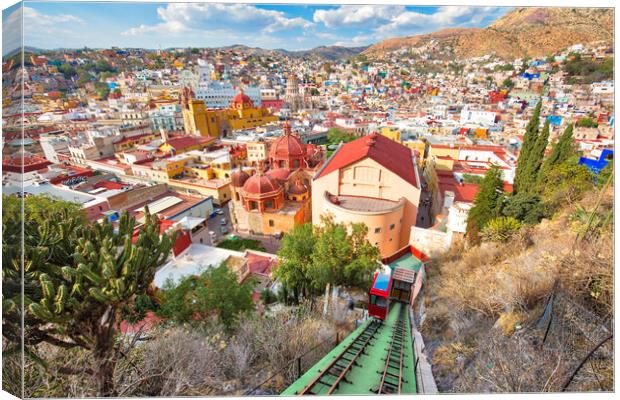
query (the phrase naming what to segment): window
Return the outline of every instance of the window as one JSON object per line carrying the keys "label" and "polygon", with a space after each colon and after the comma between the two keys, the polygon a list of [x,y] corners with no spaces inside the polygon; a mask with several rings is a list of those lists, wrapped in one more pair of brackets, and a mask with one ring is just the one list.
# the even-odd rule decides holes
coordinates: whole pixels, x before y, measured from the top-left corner
{"label": "window", "polygon": [[385,298],[376,296],[377,295],[371,295],[370,304],[379,307],[385,308],[387,304],[387,300]]}
{"label": "window", "polygon": [[273,220],[269,220],[269,227],[274,227],[274,222]]}
{"label": "window", "polygon": [[270,209],[274,208],[274,202],[272,200],[268,200],[267,202],[266,200],[264,204],[265,208],[266,209]]}
{"label": "window", "polygon": [[395,228],[395,224],[391,224],[389,227],[390,230],[393,230]]}
{"label": "window", "polygon": [[257,202],[253,201],[251,201],[250,200],[249,205],[250,210],[256,210],[258,209],[258,205]]}
{"label": "window", "polygon": [[374,233],[377,234],[381,233],[381,228],[379,227],[377,228],[375,228]]}

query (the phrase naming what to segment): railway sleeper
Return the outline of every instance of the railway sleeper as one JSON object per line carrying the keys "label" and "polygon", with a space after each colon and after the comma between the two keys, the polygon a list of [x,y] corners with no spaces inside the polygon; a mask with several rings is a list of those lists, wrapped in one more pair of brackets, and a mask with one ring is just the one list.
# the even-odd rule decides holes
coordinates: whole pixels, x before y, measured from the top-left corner
{"label": "railway sleeper", "polygon": [[402,376],[394,374],[387,372],[386,371],[385,375],[396,379],[398,380],[398,379],[403,383],[407,383],[409,382],[402,377]]}

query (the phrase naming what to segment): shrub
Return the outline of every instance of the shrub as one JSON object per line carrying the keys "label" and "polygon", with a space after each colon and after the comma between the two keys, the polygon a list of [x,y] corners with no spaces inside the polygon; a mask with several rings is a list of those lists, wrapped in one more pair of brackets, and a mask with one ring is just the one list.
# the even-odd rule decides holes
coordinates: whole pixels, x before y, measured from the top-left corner
{"label": "shrub", "polygon": [[498,242],[505,242],[516,234],[521,227],[521,223],[513,217],[499,217],[491,220],[486,224],[482,231],[482,237],[483,241]]}

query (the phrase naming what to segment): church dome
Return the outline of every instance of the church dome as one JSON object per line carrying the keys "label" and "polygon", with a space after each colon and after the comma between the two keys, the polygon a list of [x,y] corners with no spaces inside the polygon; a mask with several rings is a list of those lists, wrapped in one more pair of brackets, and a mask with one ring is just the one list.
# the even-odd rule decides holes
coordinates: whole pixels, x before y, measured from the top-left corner
{"label": "church dome", "polygon": [[243,91],[241,91],[235,96],[231,102],[231,106],[234,108],[253,108],[253,103],[250,97],[246,95]]}
{"label": "church dome", "polygon": [[276,168],[268,171],[267,173],[270,177],[274,178],[279,181],[286,181],[290,175],[290,171],[288,169],[284,168]]}
{"label": "church dome", "polygon": [[299,195],[304,194],[308,192],[308,188],[302,183],[300,179],[297,179],[294,183],[289,186],[288,191],[290,194]]}
{"label": "church dome", "polygon": [[231,185],[234,187],[242,187],[245,183],[250,177],[247,173],[240,168],[240,169],[232,173],[231,178]]}
{"label": "church dome", "polygon": [[306,157],[306,146],[303,145],[299,137],[291,134],[290,127],[287,122],[284,127],[284,135],[273,142],[269,152],[270,158],[277,159],[284,159],[300,157]]}
{"label": "church dome", "polygon": [[249,195],[254,195],[258,196],[276,192],[281,189],[280,184],[273,178],[259,171],[251,177],[247,179],[243,186],[243,190]]}

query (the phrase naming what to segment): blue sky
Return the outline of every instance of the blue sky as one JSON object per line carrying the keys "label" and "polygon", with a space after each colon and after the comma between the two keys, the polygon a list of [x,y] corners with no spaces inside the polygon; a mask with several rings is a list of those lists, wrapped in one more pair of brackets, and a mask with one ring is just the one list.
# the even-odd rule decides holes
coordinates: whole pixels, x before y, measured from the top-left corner
{"label": "blue sky", "polygon": [[[371,44],[385,38],[430,32],[449,27],[485,27],[507,12],[510,8],[456,6],[436,7],[420,7],[397,5],[347,5],[337,6],[315,5],[281,5],[190,3],[94,3],[44,2],[24,1],[24,45],[45,48],[77,48],[86,46],[100,48],[113,46],[154,48],[181,47],[214,47],[238,44],[274,49],[302,50],[324,45],[360,46]],[[16,29],[19,19],[16,10],[4,10],[3,15],[3,34]],[[5,53],[11,43],[3,43]]]}

